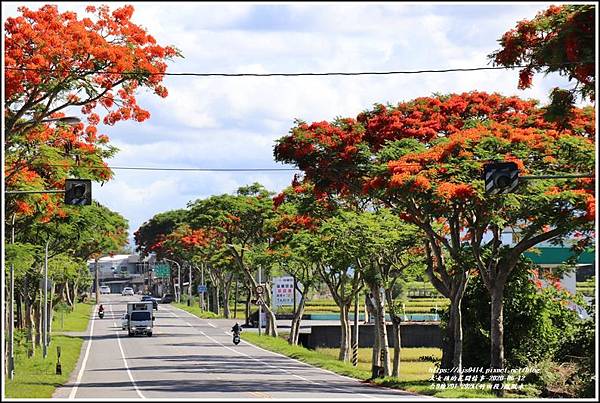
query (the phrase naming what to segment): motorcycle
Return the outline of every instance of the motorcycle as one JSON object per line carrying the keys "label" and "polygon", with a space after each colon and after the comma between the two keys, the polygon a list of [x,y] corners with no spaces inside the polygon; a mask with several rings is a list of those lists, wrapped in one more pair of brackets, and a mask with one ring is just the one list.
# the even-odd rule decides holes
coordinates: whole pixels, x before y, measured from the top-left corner
{"label": "motorcycle", "polygon": [[103,319],[104,315],[104,311],[99,311],[98,314],[100,319]]}
{"label": "motorcycle", "polygon": [[236,346],[237,345],[240,343],[240,337],[241,327],[240,329],[239,326],[237,331],[235,328],[232,328],[233,336],[233,342]]}

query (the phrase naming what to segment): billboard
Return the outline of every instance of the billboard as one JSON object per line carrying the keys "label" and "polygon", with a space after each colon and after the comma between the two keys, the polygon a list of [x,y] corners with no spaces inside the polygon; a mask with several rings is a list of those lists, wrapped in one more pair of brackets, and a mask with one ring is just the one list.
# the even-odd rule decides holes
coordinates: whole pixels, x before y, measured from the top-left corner
{"label": "billboard", "polygon": [[[285,276],[283,277],[279,277],[273,278],[273,293],[272,304],[274,309],[275,309],[281,306],[294,306],[294,278],[291,276]],[[300,293],[296,291],[296,302],[300,301],[301,295]],[[297,283],[298,288],[302,289],[301,283]]]}

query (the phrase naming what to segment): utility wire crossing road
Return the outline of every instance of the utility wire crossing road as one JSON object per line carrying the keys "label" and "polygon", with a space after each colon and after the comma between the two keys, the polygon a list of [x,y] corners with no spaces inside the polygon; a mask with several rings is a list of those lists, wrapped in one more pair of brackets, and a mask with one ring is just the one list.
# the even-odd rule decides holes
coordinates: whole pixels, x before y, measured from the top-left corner
{"label": "utility wire crossing road", "polygon": [[257,347],[243,341],[237,346],[233,345],[230,330],[232,321],[200,319],[184,311],[168,305],[159,304],[159,310],[154,312],[156,319],[152,337],[143,336],[129,337],[121,327],[121,317],[125,311],[127,302],[139,300],[139,296],[124,297],[112,295],[103,295],[101,301],[105,308],[105,319],[98,319],[95,309],[77,367],[66,385],[57,389],[53,397],[67,399],[188,399],[284,399],[388,400],[431,399],[401,391],[364,384],[356,380],[332,373]]}

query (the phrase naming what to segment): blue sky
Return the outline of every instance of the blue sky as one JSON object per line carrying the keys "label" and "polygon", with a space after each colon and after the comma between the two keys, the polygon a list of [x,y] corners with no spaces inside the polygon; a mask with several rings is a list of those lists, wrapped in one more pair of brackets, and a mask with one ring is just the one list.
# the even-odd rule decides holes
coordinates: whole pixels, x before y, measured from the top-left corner
{"label": "blue sky", "polygon": [[[170,63],[168,72],[241,73],[375,71],[484,67],[489,65],[486,55],[498,48],[498,39],[521,19],[530,18],[553,3],[536,2],[486,3],[360,3],[278,3],[134,2],[128,3],[108,2],[112,10],[122,4],[134,4],[133,21],[147,28],[160,44],[177,46],[185,56]],[[571,87],[566,79],[553,75],[536,75],[533,88],[523,91],[517,89],[518,72],[509,70],[410,75],[272,78],[168,77],[164,80],[170,94],[165,100],[141,90],[137,102],[151,112],[151,118],[143,123],[121,122],[112,127],[99,127],[121,151],[109,163],[115,166],[227,168],[260,168],[285,167],[272,160],[274,141],[287,134],[296,118],[308,121],[330,120],[338,116],[354,116],[376,103],[395,103],[438,92],[444,93],[480,90],[537,99],[545,104],[550,89],[556,86]],[[257,181],[277,193],[291,182],[292,172],[242,173],[130,171],[115,170],[115,179],[103,185],[94,184],[94,198],[129,219],[131,233],[156,213],[185,207],[188,202],[213,195],[233,192],[240,186]],[[36,8],[46,3],[1,2],[3,18],[16,15],[20,5]],[[73,10],[83,17],[85,6],[95,2],[58,2],[59,11]],[[79,110],[74,109],[67,114],[77,115]]]}

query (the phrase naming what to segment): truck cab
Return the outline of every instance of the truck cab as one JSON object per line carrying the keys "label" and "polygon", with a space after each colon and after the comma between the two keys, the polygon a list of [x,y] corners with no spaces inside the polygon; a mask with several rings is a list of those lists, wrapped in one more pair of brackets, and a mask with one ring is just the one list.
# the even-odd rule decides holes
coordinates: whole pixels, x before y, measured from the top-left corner
{"label": "truck cab", "polygon": [[128,303],[127,308],[127,315],[126,317],[127,321],[128,335],[133,336],[137,334],[146,335],[150,337],[152,336],[154,319],[152,308],[152,301],[146,301],[142,302],[138,302]]}

